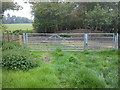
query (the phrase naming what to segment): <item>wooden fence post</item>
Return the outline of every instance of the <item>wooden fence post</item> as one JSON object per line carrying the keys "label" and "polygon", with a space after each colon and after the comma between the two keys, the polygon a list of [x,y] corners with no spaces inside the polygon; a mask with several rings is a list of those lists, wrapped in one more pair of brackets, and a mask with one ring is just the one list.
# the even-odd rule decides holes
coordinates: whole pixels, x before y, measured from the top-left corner
{"label": "wooden fence post", "polygon": [[16,39],[15,38],[14,33],[12,36],[12,40]]}
{"label": "wooden fence post", "polygon": [[20,46],[24,45],[22,43],[22,35],[19,35],[19,42]]}

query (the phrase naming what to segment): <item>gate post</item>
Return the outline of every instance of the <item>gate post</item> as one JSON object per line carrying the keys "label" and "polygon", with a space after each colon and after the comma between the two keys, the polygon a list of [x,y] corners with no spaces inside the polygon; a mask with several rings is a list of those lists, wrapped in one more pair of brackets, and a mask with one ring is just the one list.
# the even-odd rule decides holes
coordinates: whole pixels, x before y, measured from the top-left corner
{"label": "gate post", "polygon": [[26,33],[25,37],[26,35],[26,47],[28,43],[28,34]]}
{"label": "gate post", "polygon": [[88,49],[88,34],[84,34],[84,49]]}
{"label": "gate post", "polygon": [[24,47],[26,43],[26,35],[27,34],[23,33],[23,37]]}
{"label": "gate post", "polygon": [[22,37],[22,35],[19,35],[19,45],[22,46],[23,46]]}
{"label": "gate post", "polygon": [[119,33],[115,34],[115,49],[118,49],[118,34]]}

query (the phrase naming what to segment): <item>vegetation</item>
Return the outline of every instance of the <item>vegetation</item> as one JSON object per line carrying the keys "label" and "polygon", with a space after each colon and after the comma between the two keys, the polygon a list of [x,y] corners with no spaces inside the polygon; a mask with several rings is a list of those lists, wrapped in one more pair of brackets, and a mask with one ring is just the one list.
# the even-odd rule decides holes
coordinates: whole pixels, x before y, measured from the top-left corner
{"label": "vegetation", "polygon": [[15,3],[11,0],[7,1],[9,2],[0,1],[0,3],[3,3],[1,4],[2,6],[1,5],[2,8],[0,12],[1,14],[0,15],[0,19],[2,19],[4,15],[3,15],[6,10],[21,10],[23,8],[21,6],[16,3]]}
{"label": "vegetation", "polygon": [[15,42],[9,42],[11,43],[7,43],[3,44],[2,49],[3,52],[2,57],[2,66],[9,70],[10,69],[15,70],[19,69],[25,71],[23,70],[28,70],[36,66],[35,62],[32,60],[32,58],[29,53],[29,50],[24,48],[20,48],[18,44]]}
{"label": "vegetation", "polygon": [[15,48],[19,48],[20,46],[18,42],[10,42],[8,43],[3,43],[2,47],[2,51],[11,50]]}
{"label": "vegetation", "polygon": [[29,30],[16,30],[12,32],[14,35],[22,35],[24,33],[33,33],[35,31]]}
{"label": "vegetation", "polygon": [[118,17],[117,12],[118,12],[117,7],[118,3],[83,3],[75,2],[77,3],[60,3],[56,2],[52,3],[48,3],[44,2],[46,3],[40,3],[34,4],[33,11],[35,17],[33,25],[35,30],[38,32],[54,32],[62,30],[64,30],[68,29],[68,30],[72,29],[76,29],[80,28],[84,29],[99,30],[107,32],[116,32],[118,31],[117,27],[118,23],[117,21]]}
{"label": "vegetation", "polygon": [[64,34],[62,34],[58,36],[62,37],[70,37],[70,35]]}
{"label": "vegetation", "polygon": [[2,11],[4,12],[6,10],[11,10],[9,9],[14,10],[18,10],[22,9],[22,7],[16,3],[15,4],[12,0],[8,0],[11,2],[2,2]]}
{"label": "vegetation", "polygon": [[[117,50],[107,50],[96,52],[91,51],[75,52],[64,52],[59,48],[57,48],[55,52],[41,52],[37,51],[31,52],[28,53],[31,54],[25,58],[22,56],[26,56],[26,49],[24,48],[23,50],[16,52],[10,52],[9,55],[7,51],[12,51],[7,49],[3,53],[4,56],[3,61],[6,59],[7,65],[12,61],[14,61],[14,64],[8,66],[14,67],[13,70],[7,70],[11,68],[10,67],[6,69],[7,68],[3,68],[3,76],[2,74],[3,80],[3,88],[118,88],[118,63],[117,64],[118,61]],[[17,69],[14,72],[15,67],[13,65],[25,59],[27,62],[30,55],[34,59],[32,61],[36,62],[38,66],[34,68],[29,69],[28,71],[24,71],[24,72]],[[11,54],[12,55],[16,55],[15,56],[16,59],[12,58]],[[17,66],[21,65],[21,68],[23,64],[22,63]]]}
{"label": "vegetation", "polygon": [[33,28],[32,24],[3,24],[6,26],[6,30],[14,31],[17,30],[32,30]]}
{"label": "vegetation", "polygon": [[29,19],[25,17],[18,17],[14,15],[10,17],[9,13],[7,16],[8,17],[4,16],[2,22],[4,24],[9,24],[22,23],[32,23],[32,20]]}
{"label": "vegetation", "polygon": [[[118,8],[118,28],[120,28],[120,3],[119,1]],[[120,33],[120,30],[118,30],[118,33]],[[120,48],[120,45],[119,46]]]}
{"label": "vegetation", "polygon": [[[11,41],[3,43],[1,40],[2,44],[2,63],[1,61],[2,69],[2,87],[5,88],[119,88],[118,81],[119,81],[118,72],[118,50],[111,50],[91,51],[87,51],[87,50],[80,52],[65,52],[58,46],[59,47],[55,51],[51,52],[29,51],[29,48],[23,47],[20,46],[18,42],[14,41],[16,42]],[[117,24],[120,22],[117,22],[117,7],[118,3],[86,3],[74,2],[67,3],[63,2],[57,3],[59,2],[55,2],[53,3],[40,3],[34,4],[33,8],[33,12],[35,16],[34,23],[33,22],[34,29],[38,32],[43,32],[47,33],[54,32],[67,29],[76,29],[80,28],[85,29],[100,30],[108,32],[117,32]],[[13,30],[12,31],[13,34],[18,35],[27,32],[32,32],[31,30],[33,29],[32,24],[4,24],[6,25],[2,25],[2,30],[7,32],[5,33],[9,33],[8,29],[9,30]],[[15,9],[14,5],[16,5],[13,3],[3,3],[3,12],[8,9]],[[70,36],[66,34],[62,34],[59,36],[64,37],[70,37]],[[41,45],[40,48],[50,47],[52,46],[49,46]]]}

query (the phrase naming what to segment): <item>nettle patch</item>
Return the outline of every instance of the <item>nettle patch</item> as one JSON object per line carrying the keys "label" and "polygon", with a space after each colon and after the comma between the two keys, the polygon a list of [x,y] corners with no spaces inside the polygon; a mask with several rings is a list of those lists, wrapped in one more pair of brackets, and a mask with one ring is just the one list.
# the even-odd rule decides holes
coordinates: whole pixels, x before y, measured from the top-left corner
{"label": "nettle patch", "polygon": [[20,49],[11,50],[7,50],[3,52],[2,62],[2,66],[5,67],[5,68],[11,70],[9,69],[14,70],[24,70],[22,71],[28,70],[38,65],[34,62],[36,61],[33,61],[31,56],[30,55],[25,48],[25,51],[24,48],[18,48]]}

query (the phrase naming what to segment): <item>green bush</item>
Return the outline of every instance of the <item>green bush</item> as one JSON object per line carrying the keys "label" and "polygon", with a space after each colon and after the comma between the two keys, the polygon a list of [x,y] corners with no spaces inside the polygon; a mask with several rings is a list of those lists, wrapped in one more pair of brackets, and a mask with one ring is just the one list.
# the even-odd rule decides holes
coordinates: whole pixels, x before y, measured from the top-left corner
{"label": "green bush", "polygon": [[104,78],[97,73],[95,73],[97,72],[93,70],[85,67],[83,66],[82,66],[78,69],[76,69],[78,70],[74,72],[73,70],[73,73],[75,74],[71,74],[68,78],[69,78],[68,82],[70,86],[70,87],[85,88],[105,88],[106,86],[106,84]]}
{"label": "green bush", "polygon": [[58,56],[63,56],[64,54],[61,48],[57,48],[55,51],[55,55]]}
{"label": "green bush", "polygon": [[17,42],[8,42],[10,43],[6,43],[2,45],[2,51],[9,50],[16,48],[20,47],[19,46],[19,43]]}
{"label": "green bush", "polygon": [[12,34],[17,35],[22,35],[24,33],[33,33],[33,31],[31,30],[16,30],[12,32],[14,33]]}
{"label": "green bush", "polygon": [[70,61],[68,62],[76,62],[77,61],[77,57],[73,56],[70,56],[68,60]]}
{"label": "green bush", "polygon": [[70,37],[70,35],[64,34],[62,34],[58,36],[62,37]]}
{"label": "green bush", "polygon": [[19,70],[24,70],[22,71],[28,70],[36,66],[37,65],[33,60],[32,62],[32,57],[30,57],[30,55],[28,51],[26,50],[28,49],[23,48],[19,48],[17,49],[11,50],[7,50],[3,52],[2,62],[2,66],[6,68],[6,69]]}

